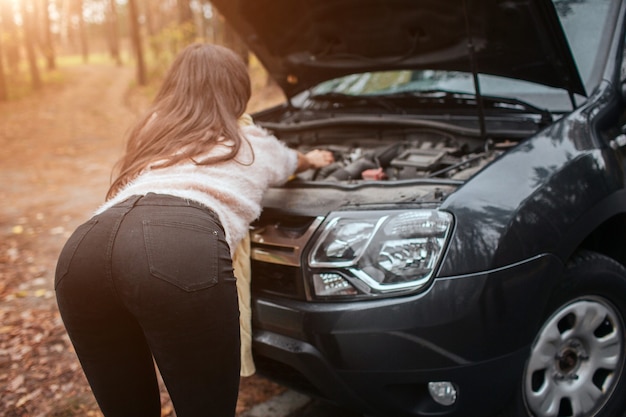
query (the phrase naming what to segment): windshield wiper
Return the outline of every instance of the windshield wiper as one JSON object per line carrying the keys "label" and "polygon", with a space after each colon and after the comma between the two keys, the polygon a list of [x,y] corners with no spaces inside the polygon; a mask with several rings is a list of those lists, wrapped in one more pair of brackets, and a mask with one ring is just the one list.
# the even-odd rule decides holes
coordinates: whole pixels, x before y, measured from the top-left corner
{"label": "windshield wiper", "polygon": [[387,96],[373,95],[352,95],[335,92],[326,92],[328,93],[314,94],[308,98],[314,101],[321,101],[341,103],[348,103],[360,105],[376,105],[390,111],[405,113],[406,111],[401,107],[387,99]]}
{"label": "windshield wiper", "polygon": [[547,109],[541,108],[522,100],[514,98],[495,96],[481,95],[482,103],[480,103],[477,96],[470,93],[458,92],[443,90],[425,90],[421,91],[408,91],[386,95],[383,97],[392,98],[418,98],[422,100],[442,103],[448,105],[470,105],[475,106],[482,104],[484,109],[506,109],[538,115],[541,117],[541,124],[550,124],[553,120],[553,114]]}
{"label": "windshield wiper", "polygon": [[460,106],[470,106],[475,107],[480,106],[484,109],[500,109],[514,111],[520,113],[528,113],[540,116],[539,126],[544,126],[553,122],[553,115],[549,110],[540,108],[522,100],[514,98],[490,96],[481,96],[482,103],[479,102],[478,98],[475,94],[443,90],[424,90],[420,91],[406,91],[372,95],[352,95],[335,92],[322,93],[308,97],[315,101],[323,101],[343,103],[357,103],[361,105],[369,105],[374,104],[395,112],[406,113],[407,105],[397,103],[401,100],[419,100],[422,105],[430,103],[442,104],[449,107]]}

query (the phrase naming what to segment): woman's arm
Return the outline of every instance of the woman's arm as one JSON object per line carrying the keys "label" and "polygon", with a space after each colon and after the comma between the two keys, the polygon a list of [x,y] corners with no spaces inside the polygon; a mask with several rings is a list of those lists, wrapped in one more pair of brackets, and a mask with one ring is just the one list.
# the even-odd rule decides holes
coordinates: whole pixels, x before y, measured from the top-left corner
{"label": "woman's arm", "polygon": [[[309,169],[325,167],[335,161],[332,153],[328,151],[320,150],[315,149],[305,154],[298,152],[298,158],[297,167],[295,173],[298,173]],[[248,126],[255,124],[252,118],[249,114],[245,113],[238,119],[238,122],[241,127]]]}
{"label": "woman's arm", "polygon": [[326,166],[334,162],[334,158],[332,152],[323,150],[316,149],[308,152],[305,154],[298,152],[298,162],[296,172],[297,173],[310,169],[315,168],[321,168]]}

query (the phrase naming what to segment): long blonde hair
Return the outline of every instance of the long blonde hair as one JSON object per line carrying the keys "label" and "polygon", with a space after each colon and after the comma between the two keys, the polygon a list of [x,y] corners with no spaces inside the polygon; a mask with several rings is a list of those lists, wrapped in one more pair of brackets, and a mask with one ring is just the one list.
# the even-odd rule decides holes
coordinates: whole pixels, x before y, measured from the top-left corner
{"label": "long blonde hair", "polygon": [[[107,193],[108,200],[147,167],[160,168],[174,165],[182,161],[190,160],[199,165],[204,165],[232,159],[237,155],[243,140],[236,121],[244,113],[251,94],[250,79],[246,65],[238,55],[226,48],[208,44],[192,44],[178,54],[167,73],[160,89],[148,110],[129,131],[125,153],[114,169],[116,176]],[[228,151],[197,160],[199,156],[208,154],[218,143],[228,147]]]}

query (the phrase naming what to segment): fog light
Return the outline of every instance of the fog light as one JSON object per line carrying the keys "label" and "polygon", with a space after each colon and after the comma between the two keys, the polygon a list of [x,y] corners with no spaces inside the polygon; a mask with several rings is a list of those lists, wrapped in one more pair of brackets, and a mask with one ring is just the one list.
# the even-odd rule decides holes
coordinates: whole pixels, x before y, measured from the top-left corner
{"label": "fog light", "polygon": [[314,291],[317,296],[328,296],[349,295],[353,295],[357,294],[356,289],[344,278],[340,275],[335,273],[322,273],[313,275]]}
{"label": "fog light", "polygon": [[434,401],[442,405],[447,406],[454,404],[457,398],[457,393],[456,389],[452,383],[447,381],[438,381],[436,382],[429,382],[428,384],[429,392]]}

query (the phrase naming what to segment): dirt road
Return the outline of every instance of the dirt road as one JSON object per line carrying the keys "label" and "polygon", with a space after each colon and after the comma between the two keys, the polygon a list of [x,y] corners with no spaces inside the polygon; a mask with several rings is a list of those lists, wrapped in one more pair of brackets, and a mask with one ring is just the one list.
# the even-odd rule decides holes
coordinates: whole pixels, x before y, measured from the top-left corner
{"label": "dirt road", "polygon": [[[123,134],[130,123],[146,105],[146,98],[131,88],[133,69],[104,65],[90,65],[63,69],[65,83],[47,88],[36,95],[16,102],[0,103],[0,247],[0,415],[7,417],[45,417],[100,416],[57,313],[53,290],[53,277],[56,258],[65,240],[77,225],[83,222],[102,201],[107,190],[111,168],[123,150]],[[243,378],[238,407],[238,414],[262,400],[281,391],[279,387],[259,377]],[[163,417],[173,416],[173,412],[167,395],[163,392]]]}

